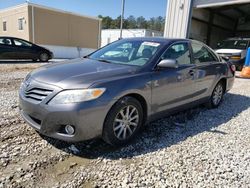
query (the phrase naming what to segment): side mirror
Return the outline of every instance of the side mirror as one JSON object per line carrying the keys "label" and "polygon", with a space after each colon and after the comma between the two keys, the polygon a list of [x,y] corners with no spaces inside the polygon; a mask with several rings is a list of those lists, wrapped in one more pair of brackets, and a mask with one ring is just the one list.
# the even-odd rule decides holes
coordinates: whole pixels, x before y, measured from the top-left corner
{"label": "side mirror", "polygon": [[157,66],[157,67],[162,68],[178,68],[178,65],[177,60],[173,59],[164,59],[162,60],[161,60]]}

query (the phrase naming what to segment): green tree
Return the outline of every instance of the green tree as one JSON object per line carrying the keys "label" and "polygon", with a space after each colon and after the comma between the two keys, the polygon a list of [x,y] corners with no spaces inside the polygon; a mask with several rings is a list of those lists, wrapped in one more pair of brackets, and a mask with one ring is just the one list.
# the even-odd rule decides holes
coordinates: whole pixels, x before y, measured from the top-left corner
{"label": "green tree", "polygon": [[[153,17],[148,20],[147,20],[142,16],[135,18],[135,17],[131,15],[126,19],[123,20],[123,28],[126,29],[133,29],[137,28],[144,29],[150,29],[160,31],[164,31],[165,20],[164,18],[160,16],[156,17]],[[118,17],[114,19],[108,16],[104,16],[100,15],[98,17],[102,19],[102,28],[105,29],[118,29],[120,28],[121,16],[118,16]]]}
{"label": "green tree", "polygon": [[160,17],[156,17],[150,18],[149,22],[148,20],[149,28],[150,29],[159,31],[163,31],[164,29],[164,22],[165,22],[163,17],[159,16]]}
{"label": "green tree", "polygon": [[129,29],[133,29],[137,28],[137,24],[136,19],[134,16],[130,15],[126,20],[127,24],[127,26]]}
{"label": "green tree", "polygon": [[141,28],[146,29],[148,28],[148,23],[144,17],[142,16],[141,16],[137,18],[136,21],[137,28],[140,28],[143,29]]}
{"label": "green tree", "polygon": [[108,16],[104,17],[100,15],[98,17],[102,19],[102,28],[104,29],[108,29],[112,26],[111,25],[113,19],[112,18]]}

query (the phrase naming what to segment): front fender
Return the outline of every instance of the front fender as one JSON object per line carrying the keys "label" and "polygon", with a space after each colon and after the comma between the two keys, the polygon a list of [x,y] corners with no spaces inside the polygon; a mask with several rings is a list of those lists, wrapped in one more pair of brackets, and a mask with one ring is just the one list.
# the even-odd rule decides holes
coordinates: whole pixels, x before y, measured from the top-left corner
{"label": "front fender", "polygon": [[151,109],[151,101],[152,93],[151,78],[151,74],[150,74],[144,73],[146,74],[142,74],[134,75],[130,77],[123,78],[107,81],[100,83],[95,84],[90,87],[101,87],[106,88],[106,90],[102,97],[105,100],[116,101],[120,99],[125,96],[134,94],[139,95],[146,101],[147,105],[147,111],[150,115]]}

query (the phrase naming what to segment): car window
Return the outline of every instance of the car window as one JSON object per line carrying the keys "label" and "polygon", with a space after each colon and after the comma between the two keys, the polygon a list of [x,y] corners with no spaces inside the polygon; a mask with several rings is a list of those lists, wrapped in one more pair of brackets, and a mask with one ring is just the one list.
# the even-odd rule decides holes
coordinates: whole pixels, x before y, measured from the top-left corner
{"label": "car window", "polygon": [[0,44],[3,45],[12,45],[12,43],[10,39],[4,38],[0,38]]}
{"label": "car window", "polygon": [[132,49],[132,47],[131,43],[125,43],[123,44],[118,46],[112,50],[108,51],[101,56],[102,57],[127,57],[129,56]]}
{"label": "car window", "polygon": [[192,46],[193,52],[195,63],[201,63],[217,61],[213,54],[203,45],[198,43],[193,43],[191,44]]}
{"label": "car window", "polygon": [[164,59],[176,59],[179,65],[180,64],[191,64],[190,54],[189,47],[188,43],[178,43],[173,45],[165,51],[161,58]]}
{"label": "car window", "polygon": [[18,46],[24,46],[28,47],[32,46],[32,44],[22,40],[18,39],[13,39],[15,45]]}
{"label": "car window", "polygon": [[111,63],[124,64],[130,65],[141,66],[145,65],[154,55],[160,47],[162,43],[139,40],[135,40],[127,41],[122,40],[115,42],[97,51],[88,57],[90,58],[98,60],[107,61]]}

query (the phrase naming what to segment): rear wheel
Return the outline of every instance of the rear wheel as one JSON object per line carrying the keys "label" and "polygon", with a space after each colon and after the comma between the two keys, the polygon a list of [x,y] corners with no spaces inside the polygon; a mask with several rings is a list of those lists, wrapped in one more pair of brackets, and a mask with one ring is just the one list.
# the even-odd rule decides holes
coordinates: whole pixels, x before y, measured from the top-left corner
{"label": "rear wheel", "polygon": [[215,87],[209,100],[207,104],[206,104],[208,108],[217,108],[220,104],[222,101],[224,93],[224,87],[223,82],[220,81]]}
{"label": "rear wheel", "polygon": [[104,124],[103,133],[103,139],[108,143],[112,145],[122,145],[126,143],[132,139],[136,134],[139,130],[142,125],[143,121],[143,110],[141,105],[139,101],[132,97],[124,97],[115,104],[112,108],[108,114]]}
{"label": "rear wheel", "polygon": [[42,62],[47,62],[49,60],[49,56],[48,53],[44,52],[42,52],[39,57],[39,60]]}

